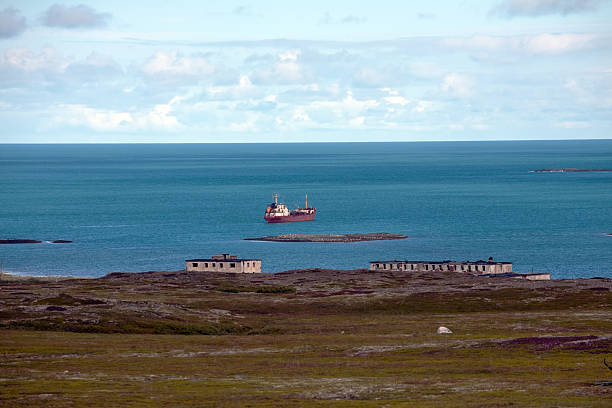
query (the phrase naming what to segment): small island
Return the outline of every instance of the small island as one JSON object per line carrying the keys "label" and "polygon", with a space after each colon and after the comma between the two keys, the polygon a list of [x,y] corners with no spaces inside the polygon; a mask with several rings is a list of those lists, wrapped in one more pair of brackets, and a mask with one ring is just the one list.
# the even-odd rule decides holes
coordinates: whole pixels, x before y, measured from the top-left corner
{"label": "small island", "polygon": [[591,169],[579,168],[549,168],[545,169],[540,169],[531,171],[531,172],[540,173],[555,173],[562,172],[560,173],[567,172],[611,172],[612,170],[612,169],[608,168],[595,168]]}
{"label": "small island", "polygon": [[42,243],[42,241],[30,239],[0,239],[0,244],[27,244]]}
{"label": "small island", "polygon": [[71,243],[74,241],[66,240],[61,240],[45,241],[30,239],[0,239],[0,244],[39,244],[44,242],[54,244],[58,244]]}
{"label": "small island", "polygon": [[346,243],[366,241],[385,240],[395,240],[409,238],[405,235],[381,232],[377,233],[365,233],[343,234],[288,234],[251,238],[245,238],[245,240],[260,241],[287,242],[335,242]]}

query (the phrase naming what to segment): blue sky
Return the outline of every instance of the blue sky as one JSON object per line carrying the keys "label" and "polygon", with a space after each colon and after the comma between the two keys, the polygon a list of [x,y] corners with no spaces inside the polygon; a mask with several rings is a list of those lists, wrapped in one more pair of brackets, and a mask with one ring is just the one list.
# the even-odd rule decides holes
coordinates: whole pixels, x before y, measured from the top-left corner
{"label": "blue sky", "polygon": [[323,2],[314,0],[309,2],[249,1],[86,1],[74,3],[0,1],[0,143],[122,142],[261,142],[570,139],[612,138],[612,0],[548,0]]}

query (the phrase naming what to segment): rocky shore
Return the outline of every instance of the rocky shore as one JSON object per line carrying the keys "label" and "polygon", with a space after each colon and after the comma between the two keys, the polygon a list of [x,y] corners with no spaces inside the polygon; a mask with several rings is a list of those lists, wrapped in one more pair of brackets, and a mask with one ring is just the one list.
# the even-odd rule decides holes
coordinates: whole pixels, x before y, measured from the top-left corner
{"label": "rocky shore", "polygon": [[389,233],[383,233],[366,233],[344,234],[285,234],[281,235],[252,238],[245,238],[245,240],[260,241],[287,242],[322,242],[343,243],[347,243],[364,241],[387,240],[396,240],[409,238],[405,235]]}

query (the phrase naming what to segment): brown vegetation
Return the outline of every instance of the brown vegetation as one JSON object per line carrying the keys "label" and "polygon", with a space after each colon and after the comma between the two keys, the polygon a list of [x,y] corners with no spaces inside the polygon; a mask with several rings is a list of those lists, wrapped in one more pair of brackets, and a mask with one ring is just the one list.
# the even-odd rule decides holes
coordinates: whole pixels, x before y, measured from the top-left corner
{"label": "brown vegetation", "polygon": [[[364,270],[342,271],[315,269],[256,275],[171,272],[115,273],[99,279],[15,280],[0,279],[0,405],[13,406],[350,406],[607,406],[612,396],[610,387],[603,386],[610,377],[602,359],[612,351],[612,280],[602,278],[552,281],[528,281],[505,278],[487,278],[458,273],[374,273]],[[438,335],[435,330],[442,325],[452,328],[453,334]]]}

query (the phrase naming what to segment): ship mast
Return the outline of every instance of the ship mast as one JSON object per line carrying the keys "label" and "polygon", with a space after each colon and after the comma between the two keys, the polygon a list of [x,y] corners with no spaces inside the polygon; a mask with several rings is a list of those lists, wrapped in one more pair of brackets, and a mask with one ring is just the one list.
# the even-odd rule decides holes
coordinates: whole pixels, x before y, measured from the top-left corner
{"label": "ship mast", "polygon": [[306,192],[305,197],[305,208],[308,208],[308,203],[307,199],[308,197]]}
{"label": "ship mast", "polygon": [[275,192],[274,194],[275,204],[278,205],[278,194]]}

